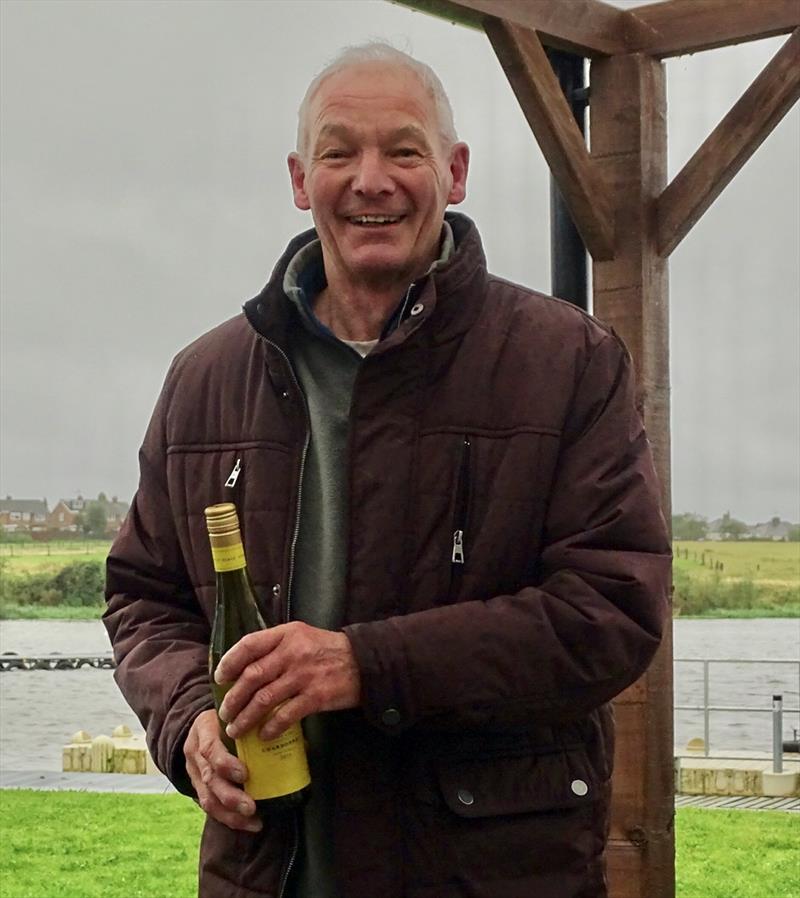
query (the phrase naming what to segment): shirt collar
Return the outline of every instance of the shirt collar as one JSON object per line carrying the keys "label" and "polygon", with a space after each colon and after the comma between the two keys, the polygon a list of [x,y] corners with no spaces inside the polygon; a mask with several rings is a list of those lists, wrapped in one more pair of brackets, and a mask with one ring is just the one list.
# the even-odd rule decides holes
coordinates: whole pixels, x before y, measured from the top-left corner
{"label": "shirt collar", "polygon": [[[301,248],[290,261],[283,279],[283,289],[285,294],[297,307],[304,325],[312,332],[323,338],[340,342],[330,329],[319,320],[313,310],[313,299],[328,285],[324,269],[321,241],[317,238]],[[455,242],[452,228],[447,221],[443,221],[440,254],[418,282],[449,261],[455,253]],[[381,339],[393,332],[406,317],[407,308],[416,282],[411,284],[384,328]]]}

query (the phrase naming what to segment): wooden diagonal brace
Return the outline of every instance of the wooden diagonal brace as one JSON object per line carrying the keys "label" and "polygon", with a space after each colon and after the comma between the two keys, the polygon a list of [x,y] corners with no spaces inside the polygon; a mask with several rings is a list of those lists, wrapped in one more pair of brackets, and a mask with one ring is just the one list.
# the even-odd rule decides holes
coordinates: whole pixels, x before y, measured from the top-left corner
{"label": "wooden diagonal brace", "polygon": [[484,27],[500,62],[547,161],[587,248],[594,260],[609,260],[614,254],[613,223],[610,192],[589,152],[551,65],[535,32],[501,19],[488,19]]}
{"label": "wooden diagonal brace", "polygon": [[663,192],[657,202],[657,244],[660,255],[667,256],[672,252],[800,96],[800,27],[787,41]]}

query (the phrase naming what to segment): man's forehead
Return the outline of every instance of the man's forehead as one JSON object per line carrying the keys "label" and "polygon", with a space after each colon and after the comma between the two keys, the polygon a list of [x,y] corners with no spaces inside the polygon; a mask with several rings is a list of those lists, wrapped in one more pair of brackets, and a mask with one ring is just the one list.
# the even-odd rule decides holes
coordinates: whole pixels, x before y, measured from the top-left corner
{"label": "man's forehead", "polygon": [[344,121],[333,119],[327,120],[323,119],[319,121],[316,136],[318,140],[333,138],[347,140],[358,136],[360,132],[365,131],[376,132],[381,139],[393,142],[406,140],[425,144],[429,144],[429,138],[425,128],[412,122],[402,123],[391,119],[382,125],[374,120],[353,121]]}

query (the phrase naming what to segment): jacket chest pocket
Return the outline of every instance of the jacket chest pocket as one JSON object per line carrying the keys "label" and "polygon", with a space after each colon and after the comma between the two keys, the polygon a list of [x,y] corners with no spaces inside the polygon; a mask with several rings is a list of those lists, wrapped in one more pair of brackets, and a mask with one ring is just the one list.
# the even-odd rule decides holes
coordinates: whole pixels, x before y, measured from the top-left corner
{"label": "jacket chest pocket", "polygon": [[194,585],[208,585],[215,580],[205,521],[205,507],[231,501],[237,507],[249,570],[255,583],[271,586],[280,582],[284,566],[288,524],[292,509],[293,457],[287,447],[274,443],[253,441],[227,444],[196,444],[173,446],[168,449],[168,487],[177,530],[187,568]]}
{"label": "jacket chest pocket", "polygon": [[506,591],[514,591],[532,581],[559,443],[559,431],[542,428],[528,428],[494,432],[468,428],[421,434],[414,525],[415,554],[411,580],[421,608],[490,596]]}
{"label": "jacket chest pocket", "polygon": [[472,439],[466,433],[461,439],[456,483],[454,493],[454,506],[452,520],[452,547],[450,555],[450,581],[447,595],[450,602],[457,595],[466,561],[467,541],[469,534],[469,519],[472,479],[471,461],[472,457]]}

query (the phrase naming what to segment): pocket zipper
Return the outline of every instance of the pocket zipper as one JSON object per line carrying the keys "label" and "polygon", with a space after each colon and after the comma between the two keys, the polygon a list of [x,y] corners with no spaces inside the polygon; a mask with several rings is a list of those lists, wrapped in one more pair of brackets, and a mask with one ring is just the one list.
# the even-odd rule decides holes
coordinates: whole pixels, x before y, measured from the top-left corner
{"label": "pocket zipper", "polygon": [[465,543],[465,537],[467,528],[470,499],[470,471],[471,441],[469,436],[464,436],[461,449],[461,458],[457,483],[454,511],[452,542],[450,595],[451,599],[457,591],[462,570],[466,560]]}
{"label": "pocket zipper", "polygon": [[454,532],[453,537],[453,547],[451,560],[453,564],[464,564],[463,531],[459,529]]}
{"label": "pocket zipper", "polygon": [[241,471],[241,459],[237,457],[234,467],[224,485],[225,487],[230,488],[236,487],[235,486]]}

